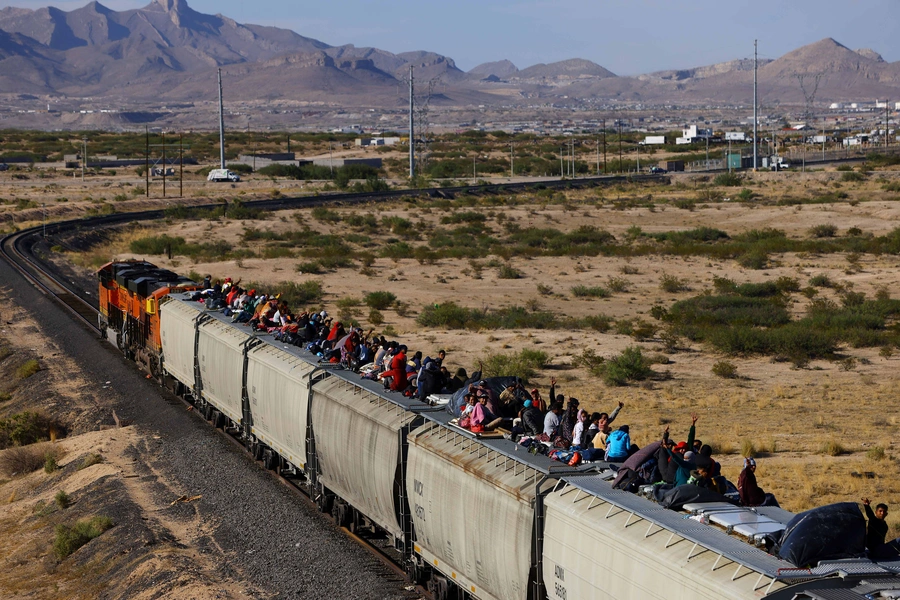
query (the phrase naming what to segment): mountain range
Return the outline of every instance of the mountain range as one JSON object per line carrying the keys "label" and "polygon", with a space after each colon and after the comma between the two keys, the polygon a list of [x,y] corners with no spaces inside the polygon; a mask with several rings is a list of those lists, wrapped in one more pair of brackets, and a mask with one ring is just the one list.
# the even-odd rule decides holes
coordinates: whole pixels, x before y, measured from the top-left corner
{"label": "mountain range", "polygon": [[[96,1],[69,12],[50,7],[34,10],[10,7],[0,10],[0,91],[50,98],[98,98],[134,102],[188,102],[215,99],[215,69],[222,68],[230,100],[314,103],[353,107],[398,107],[405,103],[405,79],[412,65],[416,79],[432,88],[431,103],[455,106],[619,102],[651,104],[751,104],[754,61],[742,59],[706,66],[622,77],[587,59],[573,59],[519,69],[511,61],[488,62],[464,72],[448,57],[428,51],[393,53],[371,47],[333,46],[286,29],[238,23],[222,15],[205,15],[190,8],[185,0],[154,0],[143,8],[115,12]],[[888,63],[873,49],[851,50],[829,37],[774,59],[759,62],[760,101],[767,105],[803,103],[814,89],[816,101],[867,101],[887,97],[900,98],[900,62]]]}

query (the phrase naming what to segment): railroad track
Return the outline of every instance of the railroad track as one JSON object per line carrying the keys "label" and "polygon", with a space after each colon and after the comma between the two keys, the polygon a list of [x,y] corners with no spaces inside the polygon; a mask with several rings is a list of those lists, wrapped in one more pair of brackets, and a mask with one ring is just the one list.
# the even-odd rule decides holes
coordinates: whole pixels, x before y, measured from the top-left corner
{"label": "railroad track", "polygon": [[[125,223],[162,219],[165,215],[165,210],[149,210],[65,221],[38,226],[8,235],[0,240],[0,255],[32,285],[67,311],[78,322],[99,333],[99,310],[93,299],[56,275],[46,266],[40,250],[35,250],[42,238],[81,229],[111,227]],[[384,201],[405,197],[452,198],[459,194],[484,195],[540,189],[579,189],[626,182],[649,182],[664,179],[657,175],[639,175],[635,176],[617,176],[476,186],[463,186],[435,189],[393,190],[362,193],[345,193],[251,201],[245,203],[246,207],[274,211],[330,204],[355,204]],[[354,531],[341,527],[342,531],[352,540],[364,548],[396,575],[405,579],[407,571],[386,552]],[[271,473],[299,497],[313,506],[317,505],[299,482],[279,474]],[[226,431],[218,429],[226,438],[243,449],[244,445]],[[191,207],[195,209],[208,209],[222,207],[222,202]],[[416,590],[423,596],[429,596],[424,588],[417,586]],[[193,406],[188,400],[180,398],[188,406]]]}
{"label": "railroad track", "polygon": [[[99,333],[99,310],[91,301],[81,296],[80,291],[58,277],[45,267],[39,256],[32,250],[43,232],[43,227],[35,227],[7,236],[0,241],[0,252],[5,260],[31,284],[67,311],[74,320]],[[357,532],[345,527],[339,527],[343,534],[368,552],[397,577],[406,580],[407,572],[393,558],[372,541],[366,539]],[[301,482],[272,471],[267,471],[270,475],[283,484],[296,496],[313,508],[317,508],[315,501],[309,496]],[[245,445],[224,429],[215,430],[246,453]],[[416,591],[423,597],[430,597],[426,589],[416,585]],[[193,407],[191,401],[179,396],[186,407]],[[107,219],[105,224],[110,225],[116,223],[115,219]],[[256,461],[258,465],[262,467],[261,461]],[[55,233],[61,232],[55,229]]]}

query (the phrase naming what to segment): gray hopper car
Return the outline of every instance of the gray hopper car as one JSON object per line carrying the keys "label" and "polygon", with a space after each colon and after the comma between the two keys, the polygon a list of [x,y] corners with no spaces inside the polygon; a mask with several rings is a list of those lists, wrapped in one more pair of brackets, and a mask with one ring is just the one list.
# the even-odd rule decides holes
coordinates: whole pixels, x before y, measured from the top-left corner
{"label": "gray hopper car", "polygon": [[828,598],[816,590],[841,591],[843,598],[873,598],[888,590],[900,590],[900,564],[864,560],[821,564],[813,570],[801,570],[718,527],[697,522],[636,495],[612,489],[603,463],[576,470],[531,454],[510,440],[481,438],[453,426],[448,411],[384,391],[379,384],[319,362],[317,356],[238,326],[183,294],[172,294],[159,304],[164,378],[173,390],[188,395],[205,417],[241,439],[252,454],[267,466],[299,480],[322,509],[331,512],[341,525],[370,524],[392,537],[412,579],[426,582],[437,599],[525,600],[611,598]]}

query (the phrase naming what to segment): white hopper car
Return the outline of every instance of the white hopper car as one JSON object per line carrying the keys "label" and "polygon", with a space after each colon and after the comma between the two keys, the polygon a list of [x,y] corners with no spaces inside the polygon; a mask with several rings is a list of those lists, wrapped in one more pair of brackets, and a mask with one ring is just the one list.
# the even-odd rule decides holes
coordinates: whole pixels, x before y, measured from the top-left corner
{"label": "white hopper car", "polygon": [[[878,598],[900,589],[900,562],[836,561],[803,571],[721,528],[692,520],[638,496],[612,489],[605,472],[564,467],[502,438],[482,439],[449,425],[452,416],[443,409],[383,391],[379,384],[319,362],[316,356],[240,326],[178,293],[159,303],[164,372],[171,389],[189,396],[206,418],[240,438],[252,454],[268,467],[299,480],[323,511],[331,512],[339,524],[351,527],[372,526],[392,537],[412,579],[426,583],[436,599],[527,600],[625,599]],[[783,511],[768,521],[785,521],[792,515]]]}

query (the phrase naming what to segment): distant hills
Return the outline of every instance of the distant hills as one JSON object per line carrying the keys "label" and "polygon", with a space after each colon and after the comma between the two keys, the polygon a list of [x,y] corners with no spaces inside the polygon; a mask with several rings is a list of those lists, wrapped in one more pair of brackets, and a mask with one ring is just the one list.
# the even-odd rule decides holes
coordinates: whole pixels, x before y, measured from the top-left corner
{"label": "distant hills", "polygon": [[[331,105],[383,107],[403,106],[405,79],[412,65],[416,79],[434,87],[433,102],[446,105],[499,105],[589,101],[660,103],[750,103],[753,61],[746,59],[630,77],[618,76],[599,64],[579,58],[519,69],[509,60],[484,63],[464,73],[451,58],[427,51],[396,53],[350,45],[333,46],[285,29],[238,23],[222,15],[205,15],[190,8],[185,0],[155,0],[143,8],[116,12],[95,1],[69,13],[52,7],[33,10],[10,7],[0,10],[0,91],[42,97],[97,97],[133,102],[189,102],[214,98],[216,68],[223,68],[229,99],[323,103]],[[809,89],[818,78],[816,98],[819,102],[900,98],[900,62],[888,63],[873,49],[852,50],[828,38],[759,64],[760,98],[764,104],[797,103],[805,100],[800,81]]]}

